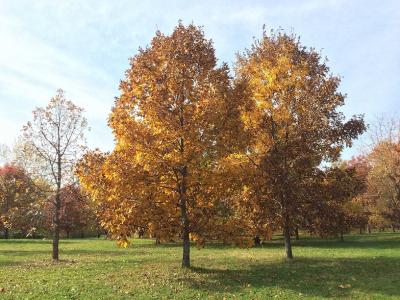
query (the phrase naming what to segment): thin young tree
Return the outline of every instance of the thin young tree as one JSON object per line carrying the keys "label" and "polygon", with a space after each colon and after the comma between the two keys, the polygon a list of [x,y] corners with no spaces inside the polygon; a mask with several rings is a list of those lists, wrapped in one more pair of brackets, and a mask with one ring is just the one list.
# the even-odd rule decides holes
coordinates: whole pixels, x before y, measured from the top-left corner
{"label": "thin young tree", "polygon": [[74,167],[77,160],[82,152],[85,148],[85,142],[84,133],[87,127],[87,121],[83,114],[84,110],[65,98],[63,90],[59,89],[56,94],[45,108],[36,108],[33,112],[33,120],[27,123],[23,128],[24,148],[25,156],[29,155],[30,159],[29,170],[33,176],[45,179],[52,184],[52,189],[53,197],[48,197],[53,207],[52,230],[53,228],[53,244],[52,257],[55,261],[59,259],[60,211],[61,207],[61,188],[71,183],[74,179]]}

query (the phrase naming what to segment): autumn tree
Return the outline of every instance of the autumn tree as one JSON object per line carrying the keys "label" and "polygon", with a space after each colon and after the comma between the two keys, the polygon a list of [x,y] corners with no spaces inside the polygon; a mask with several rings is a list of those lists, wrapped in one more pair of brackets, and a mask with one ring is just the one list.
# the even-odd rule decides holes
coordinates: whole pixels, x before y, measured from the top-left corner
{"label": "autumn tree", "polygon": [[347,167],[354,169],[355,175],[359,181],[362,185],[362,188],[356,196],[352,200],[352,211],[353,215],[354,225],[359,227],[360,233],[361,234],[364,227],[371,234],[371,227],[369,221],[371,215],[370,206],[370,199],[368,195],[368,175],[370,171],[371,167],[369,158],[365,155],[360,155],[353,158],[346,162]]}
{"label": "autumn tree", "polygon": [[53,247],[52,258],[57,261],[59,257],[60,209],[61,211],[61,189],[73,181],[74,166],[82,151],[85,145],[84,132],[87,126],[87,122],[83,115],[83,109],[77,106],[70,101],[66,99],[62,90],[58,90],[56,96],[53,97],[45,108],[36,108],[33,112],[33,120],[29,122],[23,127],[24,148],[25,156],[30,156],[30,172],[36,178],[41,178],[52,184],[52,192],[55,197],[48,197],[53,207],[53,218],[52,222],[53,236]]}
{"label": "autumn tree", "polygon": [[369,133],[370,141],[371,141],[369,153],[367,157],[369,162],[370,167],[367,178],[368,186],[366,193],[366,197],[368,201],[370,213],[370,223],[375,226],[383,229],[390,226],[394,229],[400,225],[400,120],[394,116],[381,116],[370,126]]}
{"label": "autumn tree", "polygon": [[390,225],[394,231],[396,227],[400,227],[400,143],[385,141],[376,146],[370,154],[369,156],[371,161],[371,169],[368,175],[368,196],[370,200],[371,218],[372,223],[376,226],[383,228]]}
{"label": "autumn tree", "polygon": [[306,219],[310,232],[315,233],[322,237],[335,237],[340,236],[341,241],[343,241],[343,234],[347,232],[353,227],[360,224],[366,225],[368,219],[363,210],[359,202],[354,200],[365,190],[366,182],[359,178],[354,167],[349,166],[343,162],[320,171],[319,175],[315,178],[317,182],[314,186],[312,197],[314,201],[310,201],[303,206],[307,212]]}
{"label": "autumn tree", "polygon": [[109,155],[93,152],[88,154],[78,170],[82,184],[91,191],[94,198],[101,199],[107,209],[102,223],[110,233],[124,244],[129,236],[139,228],[145,228],[161,239],[169,240],[179,235],[183,241],[182,267],[190,267],[190,237],[202,237],[210,226],[207,220],[211,220],[217,199],[212,177],[218,160],[232,150],[231,144],[240,127],[238,105],[240,93],[232,88],[228,68],[225,64],[218,66],[211,41],[205,39],[204,34],[200,28],[193,25],[185,26],[180,23],[170,36],[157,32],[149,47],[142,49],[131,60],[131,68],[127,70],[125,80],[120,83],[121,95],[116,100],[109,119],[109,124],[115,136],[116,146],[113,152]]}
{"label": "autumn tree", "polygon": [[0,225],[4,231],[4,238],[8,240],[9,234],[9,230],[12,226],[12,212],[16,209],[22,209],[24,206],[33,201],[33,196],[35,192],[34,187],[31,180],[21,168],[11,164],[7,164],[0,168]]}
{"label": "autumn tree", "polygon": [[324,162],[328,163],[336,160],[344,146],[350,146],[355,138],[364,131],[365,127],[361,117],[355,116],[346,123],[343,115],[338,109],[344,104],[345,96],[338,91],[340,79],[330,74],[327,64],[315,50],[303,46],[295,35],[288,35],[279,31],[266,34],[243,54],[239,55],[236,67],[237,80],[247,82],[249,97],[242,111],[242,118],[250,141],[246,150],[242,154],[248,174],[252,176],[248,188],[252,190],[253,197],[264,212],[264,222],[273,217],[283,230],[287,258],[293,258],[290,234],[295,225],[296,215],[307,214],[303,208],[305,203],[312,201],[310,197],[313,179],[318,171],[318,167]]}
{"label": "autumn tree", "polygon": [[[64,231],[69,239],[71,233],[78,231],[82,232],[86,229],[90,229],[95,226],[96,220],[95,209],[90,200],[78,184],[74,183],[63,187],[60,192],[60,199],[61,203],[60,207],[59,224],[60,231]],[[52,223],[52,218],[54,209],[53,208],[52,202],[49,201],[44,204],[43,211],[47,225],[46,227],[50,227]]]}
{"label": "autumn tree", "polygon": [[0,225],[5,230],[4,237],[8,238],[9,228],[20,233],[25,236],[34,234],[37,229],[42,225],[40,216],[41,212],[38,206],[39,200],[45,197],[40,188],[38,188],[38,184],[34,182],[21,166],[19,166],[15,164],[7,164],[0,168],[0,208],[1,206]]}

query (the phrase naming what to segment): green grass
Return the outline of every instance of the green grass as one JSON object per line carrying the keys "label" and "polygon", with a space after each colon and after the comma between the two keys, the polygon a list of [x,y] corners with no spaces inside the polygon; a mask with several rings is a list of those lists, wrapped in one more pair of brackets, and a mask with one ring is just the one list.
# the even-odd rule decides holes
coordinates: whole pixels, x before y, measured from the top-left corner
{"label": "green grass", "polygon": [[379,233],[379,234],[347,236],[344,243],[333,240],[322,240],[311,238],[305,238],[294,243],[294,260],[289,262],[284,259],[282,241],[278,239],[261,248],[243,249],[214,244],[200,250],[192,248],[192,269],[183,271],[180,267],[181,249],[180,244],[156,245],[150,240],[135,240],[132,246],[126,249],[118,249],[114,242],[102,239],[66,240],[61,241],[61,262],[53,263],[50,258],[51,241],[33,240],[0,240],[0,299],[11,299],[194,299],[198,298],[223,299],[292,299],[315,298],[380,299],[400,299],[400,234],[392,233]]}

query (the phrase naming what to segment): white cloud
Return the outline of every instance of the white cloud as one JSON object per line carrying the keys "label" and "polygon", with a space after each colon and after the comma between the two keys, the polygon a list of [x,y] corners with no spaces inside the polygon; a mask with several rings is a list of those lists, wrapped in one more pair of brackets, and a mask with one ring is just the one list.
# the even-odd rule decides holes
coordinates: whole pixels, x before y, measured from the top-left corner
{"label": "white cloud", "polygon": [[31,117],[30,112],[36,106],[44,106],[59,87],[65,89],[67,97],[86,109],[90,125],[93,129],[88,138],[90,145],[110,149],[113,142],[105,121],[113,103],[113,97],[118,95],[118,83],[128,65],[128,57],[134,55],[138,47],[147,45],[157,28],[166,33],[170,32],[179,19],[204,26],[206,36],[214,40],[217,55],[219,59],[232,63],[235,53],[249,46],[253,36],[260,37],[263,23],[269,28],[282,27],[300,34],[308,46],[327,49],[324,53],[328,55],[333,72],[344,76],[343,86],[349,95],[349,103],[346,107],[346,114],[389,110],[396,105],[397,86],[400,80],[397,70],[400,62],[398,55],[400,42],[397,37],[400,29],[400,6],[396,0],[387,0],[384,5],[375,1],[358,0],[352,1],[342,0],[266,1],[262,0],[234,1],[141,1],[126,0],[116,1],[98,0],[78,1],[70,0],[60,1],[0,0],[0,142],[11,143],[14,136],[19,134],[20,126]]}
{"label": "white cloud", "polygon": [[[0,101],[2,109],[0,126],[1,140],[10,145],[19,132],[21,125],[30,119],[30,111],[36,106],[44,106],[54,94],[59,87],[67,91],[67,97],[86,109],[86,114],[92,126],[99,126],[100,131],[104,131],[106,119],[109,111],[117,92],[117,83],[102,70],[84,63],[59,49],[53,47],[25,31],[16,19],[2,16],[0,20],[0,36],[3,45],[0,57]],[[112,140],[108,132],[108,136],[102,135],[105,140],[95,141],[91,140],[91,145],[100,146],[110,144]],[[21,110],[22,106],[25,110],[22,114]],[[25,121],[21,122],[24,117]]]}

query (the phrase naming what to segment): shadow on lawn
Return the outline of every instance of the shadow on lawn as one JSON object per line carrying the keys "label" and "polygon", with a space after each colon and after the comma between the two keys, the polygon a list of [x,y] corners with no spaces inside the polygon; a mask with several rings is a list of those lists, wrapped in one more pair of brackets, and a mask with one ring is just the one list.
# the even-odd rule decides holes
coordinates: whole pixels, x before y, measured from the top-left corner
{"label": "shadow on lawn", "polygon": [[[349,238],[342,242],[332,239],[324,240],[320,240],[306,239],[292,242],[295,247],[314,247],[318,248],[341,249],[349,248],[358,249],[366,248],[383,249],[396,249],[400,248],[400,237],[398,234],[395,238],[382,240],[374,240],[373,237],[366,239],[358,239],[354,237]],[[283,246],[283,241],[280,241],[279,244]]]}
{"label": "shadow on lawn", "polygon": [[351,290],[356,289],[367,294],[372,293],[377,293],[381,295],[400,297],[400,280],[399,276],[400,260],[386,257],[376,257],[378,258],[336,259],[322,259],[296,258],[293,262],[283,261],[273,262],[266,264],[251,265],[242,269],[231,269],[225,270],[200,267],[192,267],[192,272],[202,275],[200,279],[186,278],[186,284],[190,287],[215,293],[229,292],[238,294],[248,288],[279,288],[289,290],[303,295],[325,297],[343,297],[350,296]]}
{"label": "shadow on lawn", "polygon": [[[336,239],[322,239],[306,237],[299,240],[292,240],[293,247],[308,247],[338,249],[352,248],[357,249],[367,248],[386,249],[395,249],[400,248],[400,235],[397,235],[390,239],[380,240],[374,239],[374,236],[361,236],[359,240],[357,237],[352,236],[346,239],[346,236],[344,242],[341,242]],[[179,241],[175,242],[164,243],[157,245],[153,243],[138,244],[132,243],[132,248],[181,248],[183,244]],[[266,249],[283,248],[284,244],[283,237],[276,237],[271,241],[267,241],[261,246],[257,247],[257,249]],[[237,247],[233,245],[224,244],[220,242],[207,242],[205,247],[211,249],[217,250],[219,249],[224,250],[232,248],[233,249],[237,249]],[[194,248],[196,247],[195,242],[190,244]]]}
{"label": "shadow on lawn", "polygon": [[[0,246],[3,242],[3,244],[9,244],[7,245],[16,244],[16,245],[23,244],[30,244],[34,245],[43,244],[52,244],[52,239],[31,239],[25,238],[27,239],[0,239]],[[71,244],[75,244],[80,242],[80,240],[78,239],[60,239],[60,243]]]}
{"label": "shadow on lawn", "polygon": [[20,265],[23,263],[21,262],[20,262],[12,260],[0,260],[0,268],[2,267],[15,266]]}

